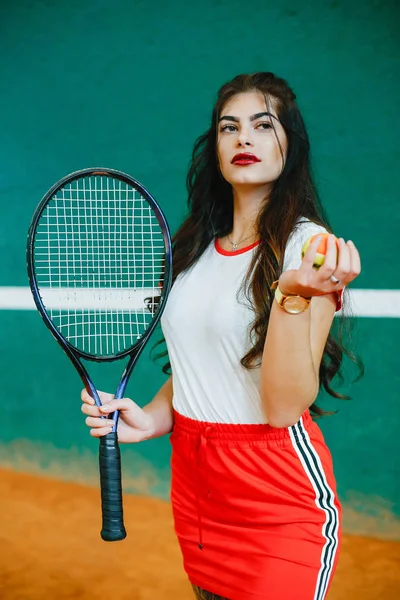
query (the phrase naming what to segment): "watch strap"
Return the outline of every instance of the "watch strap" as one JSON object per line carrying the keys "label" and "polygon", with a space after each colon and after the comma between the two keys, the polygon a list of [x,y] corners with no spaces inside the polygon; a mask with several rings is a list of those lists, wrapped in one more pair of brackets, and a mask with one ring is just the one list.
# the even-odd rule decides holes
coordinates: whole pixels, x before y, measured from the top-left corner
{"label": "watch strap", "polygon": [[288,312],[292,312],[291,310],[287,310],[285,306],[285,301],[289,298],[300,298],[306,302],[303,309],[297,312],[302,312],[307,309],[311,301],[311,297],[307,297],[297,294],[285,294],[281,291],[277,282],[274,282],[274,288],[270,288],[275,290],[275,299],[280,307]]}

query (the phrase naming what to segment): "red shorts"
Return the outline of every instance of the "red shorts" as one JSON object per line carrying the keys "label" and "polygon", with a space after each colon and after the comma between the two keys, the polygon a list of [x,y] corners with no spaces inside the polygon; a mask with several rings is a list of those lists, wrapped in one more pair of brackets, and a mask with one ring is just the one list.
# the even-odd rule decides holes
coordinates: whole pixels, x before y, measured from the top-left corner
{"label": "red shorts", "polygon": [[171,435],[172,451],[172,482],[171,497],[176,531],[183,555],[185,569],[191,583],[230,600],[324,600],[337,564],[341,534],[341,507],[337,496],[331,456],[320,430],[306,410],[298,423],[289,428],[277,429],[267,425],[232,425],[202,422],[189,419],[175,412],[175,425]]}

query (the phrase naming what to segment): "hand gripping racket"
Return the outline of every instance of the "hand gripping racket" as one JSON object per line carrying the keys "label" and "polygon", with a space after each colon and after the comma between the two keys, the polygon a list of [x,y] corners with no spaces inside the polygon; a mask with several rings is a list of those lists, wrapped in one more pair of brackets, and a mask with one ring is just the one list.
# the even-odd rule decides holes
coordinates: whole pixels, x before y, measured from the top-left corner
{"label": "hand gripping racket", "polygon": [[[131,177],[119,171],[99,168],[77,171],[59,180],[44,196],[34,213],[28,234],[27,263],[30,285],[35,303],[45,323],[77,370],[87,390],[100,407],[100,397],[81,360],[108,361],[129,357],[115,394],[116,399],[122,398],[134,366],[162,314],[171,285],[172,269],[171,238],[166,220],[159,206],[146,189]],[[112,432],[100,438],[99,456],[102,514],[101,538],[108,542],[126,538],[123,516],[120,453],[117,435],[118,411],[113,414],[114,426]]]}

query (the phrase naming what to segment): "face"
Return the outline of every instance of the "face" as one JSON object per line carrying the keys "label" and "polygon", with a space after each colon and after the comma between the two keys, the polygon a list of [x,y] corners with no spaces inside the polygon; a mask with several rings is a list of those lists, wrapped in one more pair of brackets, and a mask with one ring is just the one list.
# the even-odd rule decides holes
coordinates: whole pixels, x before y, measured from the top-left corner
{"label": "face", "polygon": [[283,127],[279,121],[276,109],[272,99],[267,109],[264,95],[256,91],[240,94],[231,98],[223,107],[218,125],[217,144],[217,154],[222,175],[233,187],[246,186],[264,187],[268,189],[279,176],[283,169],[282,153],[279,144],[282,148],[284,159],[287,152],[287,138]]}

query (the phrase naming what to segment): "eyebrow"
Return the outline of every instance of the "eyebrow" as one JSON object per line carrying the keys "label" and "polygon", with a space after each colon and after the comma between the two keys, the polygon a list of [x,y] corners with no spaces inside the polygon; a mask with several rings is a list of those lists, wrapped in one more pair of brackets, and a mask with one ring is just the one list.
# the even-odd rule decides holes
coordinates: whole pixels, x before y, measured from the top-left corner
{"label": "eyebrow", "polygon": [[[279,120],[276,116],[269,112],[261,112],[255,114],[250,117],[250,121],[253,121],[258,119],[264,116],[268,116],[275,119],[275,120],[279,121]],[[219,122],[223,120],[226,120],[235,122],[239,122],[239,118],[237,117],[227,115],[225,116],[220,117]]]}

